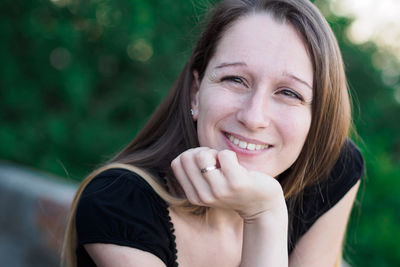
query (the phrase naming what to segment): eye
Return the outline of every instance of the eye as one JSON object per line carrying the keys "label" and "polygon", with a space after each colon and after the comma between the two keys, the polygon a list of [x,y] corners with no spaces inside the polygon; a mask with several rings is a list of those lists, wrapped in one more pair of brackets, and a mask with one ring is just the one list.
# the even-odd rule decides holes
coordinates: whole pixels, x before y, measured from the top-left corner
{"label": "eye", "polygon": [[300,101],[304,101],[303,97],[299,94],[292,90],[288,89],[283,89],[279,91],[278,94],[280,94],[286,97],[287,97],[300,100]]}
{"label": "eye", "polygon": [[223,82],[225,81],[230,82],[237,84],[242,85],[247,87],[247,85],[246,81],[242,78],[238,76],[226,76],[221,79],[222,83]]}

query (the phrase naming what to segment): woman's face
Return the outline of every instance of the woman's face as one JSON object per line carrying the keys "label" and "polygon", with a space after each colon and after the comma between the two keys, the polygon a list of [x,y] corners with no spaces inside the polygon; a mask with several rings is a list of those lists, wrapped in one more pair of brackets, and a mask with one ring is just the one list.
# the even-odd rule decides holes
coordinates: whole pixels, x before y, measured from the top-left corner
{"label": "woman's face", "polygon": [[309,131],[311,120],[311,105],[313,94],[313,70],[311,61],[301,37],[291,25],[278,23],[269,14],[263,13],[241,18],[227,30],[218,44],[215,55],[209,62],[203,79],[194,85],[191,104],[194,111],[194,118],[197,122],[198,138],[201,146],[205,146],[218,150],[229,149],[237,153],[240,164],[248,169],[262,172],[275,177],[291,166],[295,161],[300,153]]}

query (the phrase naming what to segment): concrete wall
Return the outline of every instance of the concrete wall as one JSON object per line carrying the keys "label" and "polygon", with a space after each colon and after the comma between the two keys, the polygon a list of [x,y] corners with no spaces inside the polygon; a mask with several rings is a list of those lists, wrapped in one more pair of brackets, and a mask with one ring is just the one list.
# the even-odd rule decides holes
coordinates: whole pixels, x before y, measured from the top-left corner
{"label": "concrete wall", "polygon": [[42,267],[59,266],[59,255],[67,217],[67,212],[77,186],[50,175],[18,166],[0,162],[0,252],[1,266],[16,267],[38,266]]}

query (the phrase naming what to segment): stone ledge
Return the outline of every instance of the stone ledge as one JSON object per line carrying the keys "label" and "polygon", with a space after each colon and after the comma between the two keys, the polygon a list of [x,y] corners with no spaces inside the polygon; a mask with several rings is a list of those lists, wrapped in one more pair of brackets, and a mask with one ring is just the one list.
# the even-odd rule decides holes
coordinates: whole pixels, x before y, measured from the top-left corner
{"label": "stone ledge", "polygon": [[69,183],[49,174],[42,173],[38,171],[19,166],[1,162],[0,164],[0,257],[4,266],[22,267],[31,266],[39,266],[43,267],[52,266],[59,266],[59,256],[69,207],[77,188],[76,184]]}

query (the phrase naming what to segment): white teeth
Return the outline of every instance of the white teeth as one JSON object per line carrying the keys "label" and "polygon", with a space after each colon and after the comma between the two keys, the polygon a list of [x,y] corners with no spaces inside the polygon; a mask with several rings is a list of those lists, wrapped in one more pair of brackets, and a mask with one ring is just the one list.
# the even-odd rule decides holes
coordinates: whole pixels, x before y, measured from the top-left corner
{"label": "white teeth", "polygon": [[243,141],[240,141],[239,143],[239,147],[244,148],[248,147],[247,146],[247,142]]}
{"label": "white teeth", "polygon": [[249,143],[242,141],[237,138],[233,137],[232,135],[226,134],[226,135],[230,141],[236,145],[237,145],[241,148],[251,150],[251,151],[256,150],[262,150],[269,147],[268,146],[268,145],[257,144]]}
{"label": "white teeth", "polygon": [[255,150],[256,145],[254,144],[248,143],[247,148],[249,150]]}

